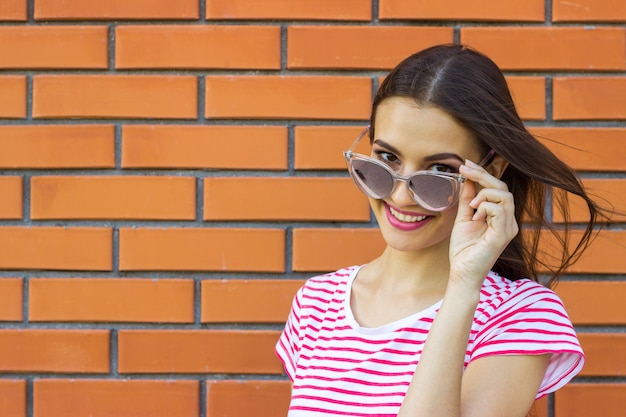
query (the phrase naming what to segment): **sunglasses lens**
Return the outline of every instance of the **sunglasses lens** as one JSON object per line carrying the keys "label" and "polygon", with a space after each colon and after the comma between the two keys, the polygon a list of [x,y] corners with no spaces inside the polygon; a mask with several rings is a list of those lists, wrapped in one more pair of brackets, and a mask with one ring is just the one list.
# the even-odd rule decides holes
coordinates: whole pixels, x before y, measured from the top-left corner
{"label": "sunglasses lens", "polygon": [[[435,211],[441,211],[454,204],[458,197],[460,185],[456,177],[443,175],[435,172],[421,172],[408,178],[407,184],[413,194],[416,201],[427,209]],[[349,160],[351,177],[362,191],[371,198],[382,199],[390,195],[394,189],[395,181],[394,175],[382,166],[368,159],[354,158]]]}
{"label": "sunglasses lens", "polygon": [[353,159],[351,162],[351,173],[354,180],[364,193],[373,198],[383,198],[390,194],[393,189],[394,183],[393,176],[382,167],[372,162],[358,159]]}
{"label": "sunglasses lens", "polygon": [[413,193],[429,206],[425,208],[436,210],[444,209],[455,203],[457,197],[458,183],[454,178],[436,175],[422,174],[413,176],[409,180],[409,186]]}

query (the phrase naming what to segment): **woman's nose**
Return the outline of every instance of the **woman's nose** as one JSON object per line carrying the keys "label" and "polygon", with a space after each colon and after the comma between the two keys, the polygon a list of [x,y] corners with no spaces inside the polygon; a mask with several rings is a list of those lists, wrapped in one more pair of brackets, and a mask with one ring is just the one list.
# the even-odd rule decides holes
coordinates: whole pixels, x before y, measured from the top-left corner
{"label": "woman's nose", "polygon": [[390,196],[393,201],[394,205],[398,207],[406,207],[411,206],[416,204],[415,200],[413,199],[412,194],[408,187],[408,182],[401,180],[397,180],[393,191]]}

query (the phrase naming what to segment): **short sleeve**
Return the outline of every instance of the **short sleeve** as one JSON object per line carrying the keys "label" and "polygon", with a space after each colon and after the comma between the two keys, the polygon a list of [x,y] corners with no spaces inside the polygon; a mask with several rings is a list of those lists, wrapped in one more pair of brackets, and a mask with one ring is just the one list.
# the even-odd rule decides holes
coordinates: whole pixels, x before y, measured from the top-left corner
{"label": "short sleeve", "polygon": [[292,307],[286,322],[285,327],[281,334],[276,346],[275,351],[278,357],[283,364],[285,371],[291,380],[293,381],[295,377],[295,372],[301,346],[300,331],[301,305],[302,296],[304,288],[300,288],[293,299]]}
{"label": "short sleeve", "polygon": [[527,280],[513,291],[510,297],[501,304],[481,329],[475,340],[471,355],[470,361],[486,356],[495,355],[528,355],[551,354],[549,364],[536,398],[541,397],[560,388],[569,382],[584,366],[584,355],[572,324],[566,312],[562,302],[554,292],[536,283]]}

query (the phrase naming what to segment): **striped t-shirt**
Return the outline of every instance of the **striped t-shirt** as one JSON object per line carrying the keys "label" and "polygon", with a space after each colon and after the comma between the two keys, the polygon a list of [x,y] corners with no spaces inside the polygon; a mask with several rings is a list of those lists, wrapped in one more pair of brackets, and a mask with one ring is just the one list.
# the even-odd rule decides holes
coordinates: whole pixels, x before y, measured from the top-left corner
{"label": "striped t-shirt", "polygon": [[[442,301],[413,315],[377,328],[361,328],[353,317],[350,306],[350,291],[352,283],[360,267],[352,267],[309,279],[296,295],[284,330],[276,347],[276,352],[293,384],[289,417],[320,415],[364,416],[396,416],[418,363],[427,335]],[[472,360],[491,355],[552,353],[547,371],[537,394],[538,398],[563,386],[580,371],[584,362],[584,356],[574,330],[561,301],[554,292],[533,281],[524,279],[513,282],[492,272],[485,279],[471,329],[465,357],[465,368]]]}

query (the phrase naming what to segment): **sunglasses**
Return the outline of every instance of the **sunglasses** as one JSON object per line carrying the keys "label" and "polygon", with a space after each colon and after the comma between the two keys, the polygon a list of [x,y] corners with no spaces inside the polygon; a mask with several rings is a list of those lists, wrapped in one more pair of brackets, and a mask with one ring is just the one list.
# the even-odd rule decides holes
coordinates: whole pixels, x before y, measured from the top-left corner
{"label": "sunglasses", "polygon": [[[370,131],[368,126],[357,138],[349,149],[343,153],[352,179],[363,193],[372,198],[383,199],[391,195],[400,180],[405,183],[414,201],[421,206],[432,211],[443,211],[456,203],[460,193],[461,185],[466,179],[459,174],[424,170],[415,172],[405,176],[396,173],[386,164],[376,159],[353,152],[353,150],[364,136]],[[483,167],[489,164],[493,159],[495,152],[493,148],[479,164]]]}

